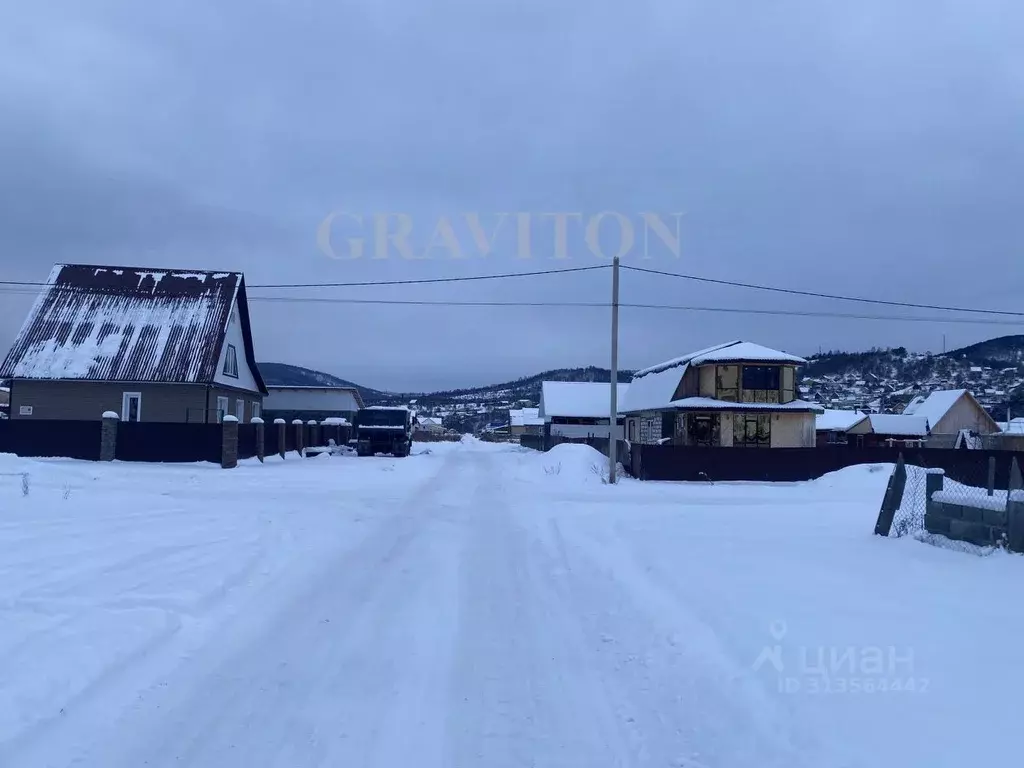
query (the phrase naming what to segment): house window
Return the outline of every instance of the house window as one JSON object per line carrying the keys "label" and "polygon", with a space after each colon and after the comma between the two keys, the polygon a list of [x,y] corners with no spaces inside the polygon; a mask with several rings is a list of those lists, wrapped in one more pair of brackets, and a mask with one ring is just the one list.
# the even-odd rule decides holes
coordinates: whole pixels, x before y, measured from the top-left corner
{"label": "house window", "polygon": [[261,417],[261,404],[257,402],[253,402],[251,407],[252,417],[253,419]]}
{"label": "house window", "polygon": [[121,420],[126,422],[131,421],[137,422],[141,420],[141,403],[142,395],[138,392],[124,392],[122,398]]}
{"label": "house window", "polygon": [[745,390],[773,390],[778,391],[780,387],[780,375],[778,366],[743,366],[742,373],[742,388]]}
{"label": "house window", "polygon": [[737,447],[771,447],[771,414],[738,413],[734,415],[733,445]]}
{"label": "house window", "polygon": [[241,399],[236,399],[235,408],[235,415],[239,422],[244,422],[245,406],[245,401]]}
{"label": "house window", "polygon": [[739,398],[739,366],[734,365],[716,366],[716,395],[718,399],[730,402],[736,402]]}
{"label": "house window", "polygon": [[224,415],[227,415],[229,404],[229,398],[219,396],[217,399],[217,406],[216,419],[217,423],[222,423]]}
{"label": "house window", "polygon": [[828,434],[828,444],[848,444],[848,439],[847,434],[844,432],[830,431]]}
{"label": "house window", "polygon": [[224,375],[235,378],[238,378],[238,372],[237,355],[235,346],[229,343],[227,346],[223,371]]}

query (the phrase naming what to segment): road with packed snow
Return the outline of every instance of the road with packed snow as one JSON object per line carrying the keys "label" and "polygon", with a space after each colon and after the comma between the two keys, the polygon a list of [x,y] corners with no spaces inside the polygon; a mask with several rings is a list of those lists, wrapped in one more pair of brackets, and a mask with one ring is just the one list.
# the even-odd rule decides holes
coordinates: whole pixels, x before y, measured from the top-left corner
{"label": "road with packed snow", "polygon": [[[993,592],[1020,580],[1020,565],[1010,557],[976,558],[910,541],[884,541],[869,535],[886,474],[861,467],[810,484],[778,485],[603,484],[601,456],[581,446],[563,446],[548,454],[467,441],[402,460],[330,458],[249,463],[229,473],[203,465],[151,467],[0,458],[0,652],[0,764],[15,766],[209,766],[512,767],[681,766],[703,768],[999,764],[1008,753],[1003,739],[958,739],[953,727],[979,711],[989,734],[1013,732],[1011,692],[1023,682],[1010,642],[986,644],[986,654],[972,652],[985,637],[1020,637],[1024,625]],[[870,694],[813,687],[806,650],[837,649],[857,654],[871,648],[894,649],[898,668],[869,671],[888,687]],[[859,656],[842,681],[868,676]]]}

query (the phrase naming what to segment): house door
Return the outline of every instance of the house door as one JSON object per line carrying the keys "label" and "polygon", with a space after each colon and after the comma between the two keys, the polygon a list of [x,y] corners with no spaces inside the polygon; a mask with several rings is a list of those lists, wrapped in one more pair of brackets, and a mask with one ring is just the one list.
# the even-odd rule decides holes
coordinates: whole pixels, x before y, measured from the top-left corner
{"label": "house door", "polygon": [[712,447],[720,445],[720,427],[719,414],[687,414],[687,428],[689,444],[697,446]]}
{"label": "house door", "polygon": [[122,400],[122,405],[121,420],[138,422],[141,418],[141,393],[135,392],[124,392]]}

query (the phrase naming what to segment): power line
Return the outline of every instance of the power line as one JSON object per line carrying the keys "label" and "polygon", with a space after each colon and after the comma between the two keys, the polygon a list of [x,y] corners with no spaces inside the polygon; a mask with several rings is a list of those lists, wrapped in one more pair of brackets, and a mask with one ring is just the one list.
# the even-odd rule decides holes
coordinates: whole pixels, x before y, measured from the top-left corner
{"label": "power line", "polygon": [[[358,287],[433,284],[489,280],[565,274],[610,269],[609,265],[591,265],[593,266],[483,275],[412,279],[345,282],[309,283],[253,284],[246,286],[250,289],[280,289]],[[34,281],[12,281],[0,280],[0,286],[35,288],[49,286],[49,283]],[[81,290],[75,286],[67,286],[68,289]],[[61,288],[65,286],[54,286]]]}
{"label": "power line", "polygon": [[565,307],[588,308],[606,308],[611,306],[606,302],[555,302],[533,301],[440,300],[352,299],[332,297],[253,296],[248,296],[249,301],[262,301],[292,303],[319,303],[334,304],[379,305],[439,306],[448,307]]}
{"label": "power line", "polygon": [[[1024,326],[1024,320],[1011,320],[899,315],[885,315],[820,311],[754,309],[746,308],[630,303],[619,303],[622,308],[657,310],[782,316],[872,320],[993,325]],[[467,301],[451,300],[354,299],[330,297],[249,296],[249,301],[362,305],[432,306],[443,307],[536,307],[559,308],[589,308],[610,309],[611,304],[607,302],[496,301],[472,300]]]}
{"label": "power line", "polygon": [[727,286],[827,299],[911,308],[986,314],[1005,315],[1024,317],[1024,312],[946,306],[848,296],[819,292],[785,288],[703,277],[692,275],[675,273],[645,268],[623,265],[623,269],[643,273]]}
{"label": "power line", "polygon": [[[621,308],[651,310],[795,317],[804,317],[890,321],[895,322],[916,322],[969,324],[1024,327],[1024,320],[964,318],[945,316],[922,316],[851,313],[787,309],[782,310],[639,303],[619,303]],[[247,298],[252,302],[277,302],[306,304],[378,305],[456,307],[493,307],[610,309],[610,302],[524,301],[453,300],[374,299],[308,296],[251,296]],[[0,286],[0,294],[37,295],[38,291],[25,287]],[[81,292],[92,292],[74,288],[66,287]]]}

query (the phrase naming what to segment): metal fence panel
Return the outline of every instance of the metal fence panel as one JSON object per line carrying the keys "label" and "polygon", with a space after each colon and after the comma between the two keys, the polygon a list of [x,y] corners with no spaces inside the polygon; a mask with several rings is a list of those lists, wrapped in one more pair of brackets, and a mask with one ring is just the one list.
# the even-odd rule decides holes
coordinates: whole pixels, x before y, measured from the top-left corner
{"label": "metal fence panel", "polygon": [[238,423],[238,435],[237,456],[239,460],[243,459],[254,458],[257,454],[256,425],[251,423],[246,424]]}
{"label": "metal fence panel", "polygon": [[0,420],[0,453],[11,453],[25,457],[56,457],[89,460],[98,460],[100,452],[101,421],[13,419]]}
{"label": "metal fence panel", "polygon": [[222,428],[220,424],[143,422],[120,422],[118,426],[117,442],[115,452],[115,459],[123,461],[156,462],[190,462],[207,461],[217,463],[221,462]]}

